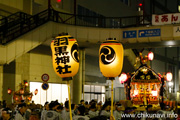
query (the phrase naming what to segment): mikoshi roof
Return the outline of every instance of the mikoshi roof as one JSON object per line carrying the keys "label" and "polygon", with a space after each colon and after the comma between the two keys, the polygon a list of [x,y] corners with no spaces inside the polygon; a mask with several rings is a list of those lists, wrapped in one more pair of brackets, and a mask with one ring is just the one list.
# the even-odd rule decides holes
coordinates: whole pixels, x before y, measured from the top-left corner
{"label": "mikoshi roof", "polygon": [[131,78],[131,82],[135,82],[146,83],[160,83],[161,81],[161,77],[153,70],[145,64],[146,65],[141,65],[135,72],[133,76]]}

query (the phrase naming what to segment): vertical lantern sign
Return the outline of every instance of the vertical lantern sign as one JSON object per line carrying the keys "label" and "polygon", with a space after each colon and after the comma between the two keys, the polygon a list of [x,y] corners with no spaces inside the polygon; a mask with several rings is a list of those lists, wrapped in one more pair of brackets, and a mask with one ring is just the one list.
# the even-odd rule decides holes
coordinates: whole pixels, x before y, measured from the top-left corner
{"label": "vertical lantern sign", "polygon": [[55,73],[65,81],[67,81],[68,86],[69,100],[70,118],[72,120],[71,108],[70,89],[69,80],[72,80],[72,77],[78,72],[79,66],[79,56],[78,45],[76,39],[75,39],[66,33],[62,33],[53,40],[52,41],[51,43],[52,57],[53,66]]}
{"label": "vertical lantern sign", "polygon": [[99,61],[100,69],[102,73],[106,78],[107,76],[107,79],[111,80],[112,84],[111,85],[111,116],[113,116],[113,80],[119,75],[120,75],[122,69],[123,63],[123,48],[122,44],[115,40],[116,39],[110,38],[108,40],[101,44],[99,51]]}

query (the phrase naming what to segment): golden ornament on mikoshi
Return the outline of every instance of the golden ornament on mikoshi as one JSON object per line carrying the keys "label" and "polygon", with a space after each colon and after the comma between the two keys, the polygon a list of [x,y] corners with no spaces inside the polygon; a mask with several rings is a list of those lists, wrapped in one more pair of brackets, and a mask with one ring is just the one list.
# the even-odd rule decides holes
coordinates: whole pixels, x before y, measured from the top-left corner
{"label": "golden ornament on mikoshi", "polygon": [[117,41],[114,39],[111,38],[109,39],[103,43],[101,45],[99,51],[99,61],[100,69],[102,73],[105,77],[118,77],[116,76],[120,75],[122,69],[123,63],[123,59],[124,53],[122,44]]}
{"label": "golden ornament on mikoshi", "polygon": [[79,67],[79,57],[78,44],[75,38],[74,38],[67,34],[62,34],[58,36],[53,40],[52,39],[51,45],[52,55],[52,59],[54,71],[55,71],[57,75],[63,78],[73,77],[78,71]]}

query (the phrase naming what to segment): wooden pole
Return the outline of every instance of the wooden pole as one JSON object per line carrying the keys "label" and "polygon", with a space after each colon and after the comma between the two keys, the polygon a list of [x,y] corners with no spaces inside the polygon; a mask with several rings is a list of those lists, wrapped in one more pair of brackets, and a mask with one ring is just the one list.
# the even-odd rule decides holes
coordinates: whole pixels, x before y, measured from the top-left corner
{"label": "wooden pole", "polygon": [[113,103],[113,80],[111,80],[111,115],[113,118],[113,106],[114,108]]}
{"label": "wooden pole", "polygon": [[72,120],[72,115],[71,106],[71,102],[70,89],[70,85],[69,81],[67,81],[68,89],[69,102],[69,108],[70,120]]}

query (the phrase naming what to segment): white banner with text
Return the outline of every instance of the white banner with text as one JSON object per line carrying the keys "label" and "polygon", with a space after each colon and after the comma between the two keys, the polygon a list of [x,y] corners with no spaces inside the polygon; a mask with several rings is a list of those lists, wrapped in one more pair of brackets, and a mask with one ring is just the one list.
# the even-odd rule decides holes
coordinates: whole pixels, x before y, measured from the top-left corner
{"label": "white banner with text", "polygon": [[172,14],[168,14],[156,15],[152,15],[152,25],[160,25],[171,24],[175,24],[180,23],[180,13],[176,13]]}

